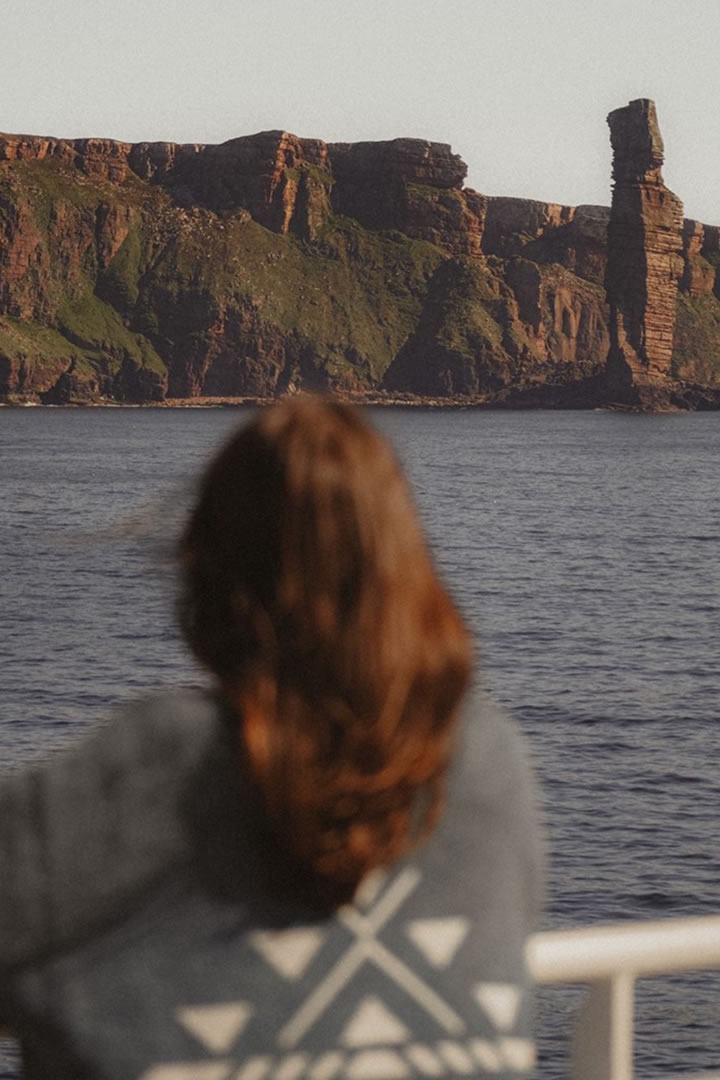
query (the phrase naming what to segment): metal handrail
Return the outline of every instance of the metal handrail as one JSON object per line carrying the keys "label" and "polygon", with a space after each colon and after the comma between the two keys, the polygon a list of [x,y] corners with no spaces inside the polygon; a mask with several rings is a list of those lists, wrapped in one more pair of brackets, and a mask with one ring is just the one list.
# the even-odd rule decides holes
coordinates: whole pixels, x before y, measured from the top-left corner
{"label": "metal handrail", "polygon": [[[577,1080],[633,1080],[634,981],[639,977],[720,968],[720,915],[713,916],[608,925],[542,932],[530,938],[526,952],[529,969],[537,984],[589,983],[591,987],[586,1003],[579,1016],[574,1037],[574,1074]],[[720,1080],[720,1072],[702,1074],[702,1080]]]}

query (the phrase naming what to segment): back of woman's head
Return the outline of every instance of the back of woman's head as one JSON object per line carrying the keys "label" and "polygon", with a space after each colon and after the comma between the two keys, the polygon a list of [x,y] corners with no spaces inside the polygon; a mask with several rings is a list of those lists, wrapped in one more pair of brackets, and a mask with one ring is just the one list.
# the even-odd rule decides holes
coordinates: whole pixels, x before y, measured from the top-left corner
{"label": "back of woman's head", "polygon": [[470,645],[462,623],[433,569],[403,475],[391,451],[357,410],[325,399],[289,399],[265,410],[235,436],[211,464],[180,547],[183,570],[182,625],[191,647],[217,678],[237,714],[242,748],[276,841],[276,858],[311,902],[328,909],[349,900],[368,871],[391,863],[430,829],[440,809],[457,710],[470,674]]}

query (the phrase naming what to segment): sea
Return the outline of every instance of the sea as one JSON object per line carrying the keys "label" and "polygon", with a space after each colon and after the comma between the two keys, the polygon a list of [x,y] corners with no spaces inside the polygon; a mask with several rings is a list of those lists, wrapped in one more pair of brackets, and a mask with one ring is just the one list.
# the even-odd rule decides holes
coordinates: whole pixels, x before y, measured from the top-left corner
{"label": "sea", "polygon": [[[409,474],[437,564],[476,636],[481,676],[493,695],[514,714],[528,739],[541,784],[550,850],[545,928],[720,913],[720,414],[633,415],[604,411],[488,411],[471,409],[381,408],[368,410],[373,423],[390,438]],[[250,408],[36,408],[0,408],[0,613],[2,653],[0,769],[10,771],[46,760],[101,721],[116,703],[160,687],[196,684],[202,677],[180,643],[174,620],[174,542],[208,455],[253,412]],[[638,987],[635,1064],[640,1079],[720,1067],[720,975],[698,974],[641,981]],[[568,1039],[582,990],[551,987],[538,995],[539,1078],[557,1080],[567,1074]],[[0,1049],[0,1080],[19,1076],[17,1051],[6,1041]]]}

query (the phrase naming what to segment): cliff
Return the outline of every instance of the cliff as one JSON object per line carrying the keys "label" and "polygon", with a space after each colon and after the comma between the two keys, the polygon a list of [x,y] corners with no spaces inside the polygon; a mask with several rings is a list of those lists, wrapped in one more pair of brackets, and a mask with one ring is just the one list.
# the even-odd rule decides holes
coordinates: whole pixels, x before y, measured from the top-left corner
{"label": "cliff", "polygon": [[[618,397],[632,405],[656,406],[664,402],[671,390],[671,370],[679,279],[683,276],[683,203],[664,185],[661,168],[665,153],[653,102],[639,99],[609,115],[613,160],[614,187],[608,233],[607,295],[610,306],[611,347],[608,362],[608,378]],[[689,257],[692,238],[688,229],[686,249]],[[692,264],[688,256],[688,283],[692,277]]]}
{"label": "cliff", "polygon": [[720,228],[682,221],[680,203],[661,185],[662,146],[651,102],[636,103],[611,115],[616,175],[612,209],[487,197],[463,186],[467,166],[447,145],[406,138],[380,143],[328,144],[275,130],[213,146],[0,136],[0,400],[56,403],[107,400],[144,402],[175,398],[273,395],[291,388],[334,389],[351,395],[408,394],[500,405],[714,406],[720,384],[720,296],[715,269],[720,261]]}

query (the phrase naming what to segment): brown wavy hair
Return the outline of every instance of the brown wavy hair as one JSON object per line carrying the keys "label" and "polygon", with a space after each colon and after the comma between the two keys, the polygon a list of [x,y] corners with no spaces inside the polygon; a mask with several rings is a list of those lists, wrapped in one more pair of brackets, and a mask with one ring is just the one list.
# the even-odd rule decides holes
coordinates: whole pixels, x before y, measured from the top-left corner
{"label": "brown wavy hair", "polygon": [[303,397],[283,401],[262,411],[226,445],[209,467],[180,545],[182,573],[181,624],[193,651],[215,675],[237,716],[243,756],[260,794],[279,858],[315,905],[330,910],[350,900],[366,873],[389,864],[429,833],[440,812],[458,708],[471,674],[471,648],[465,626],[434,571],[403,474],[392,452],[357,409],[326,399]]}

